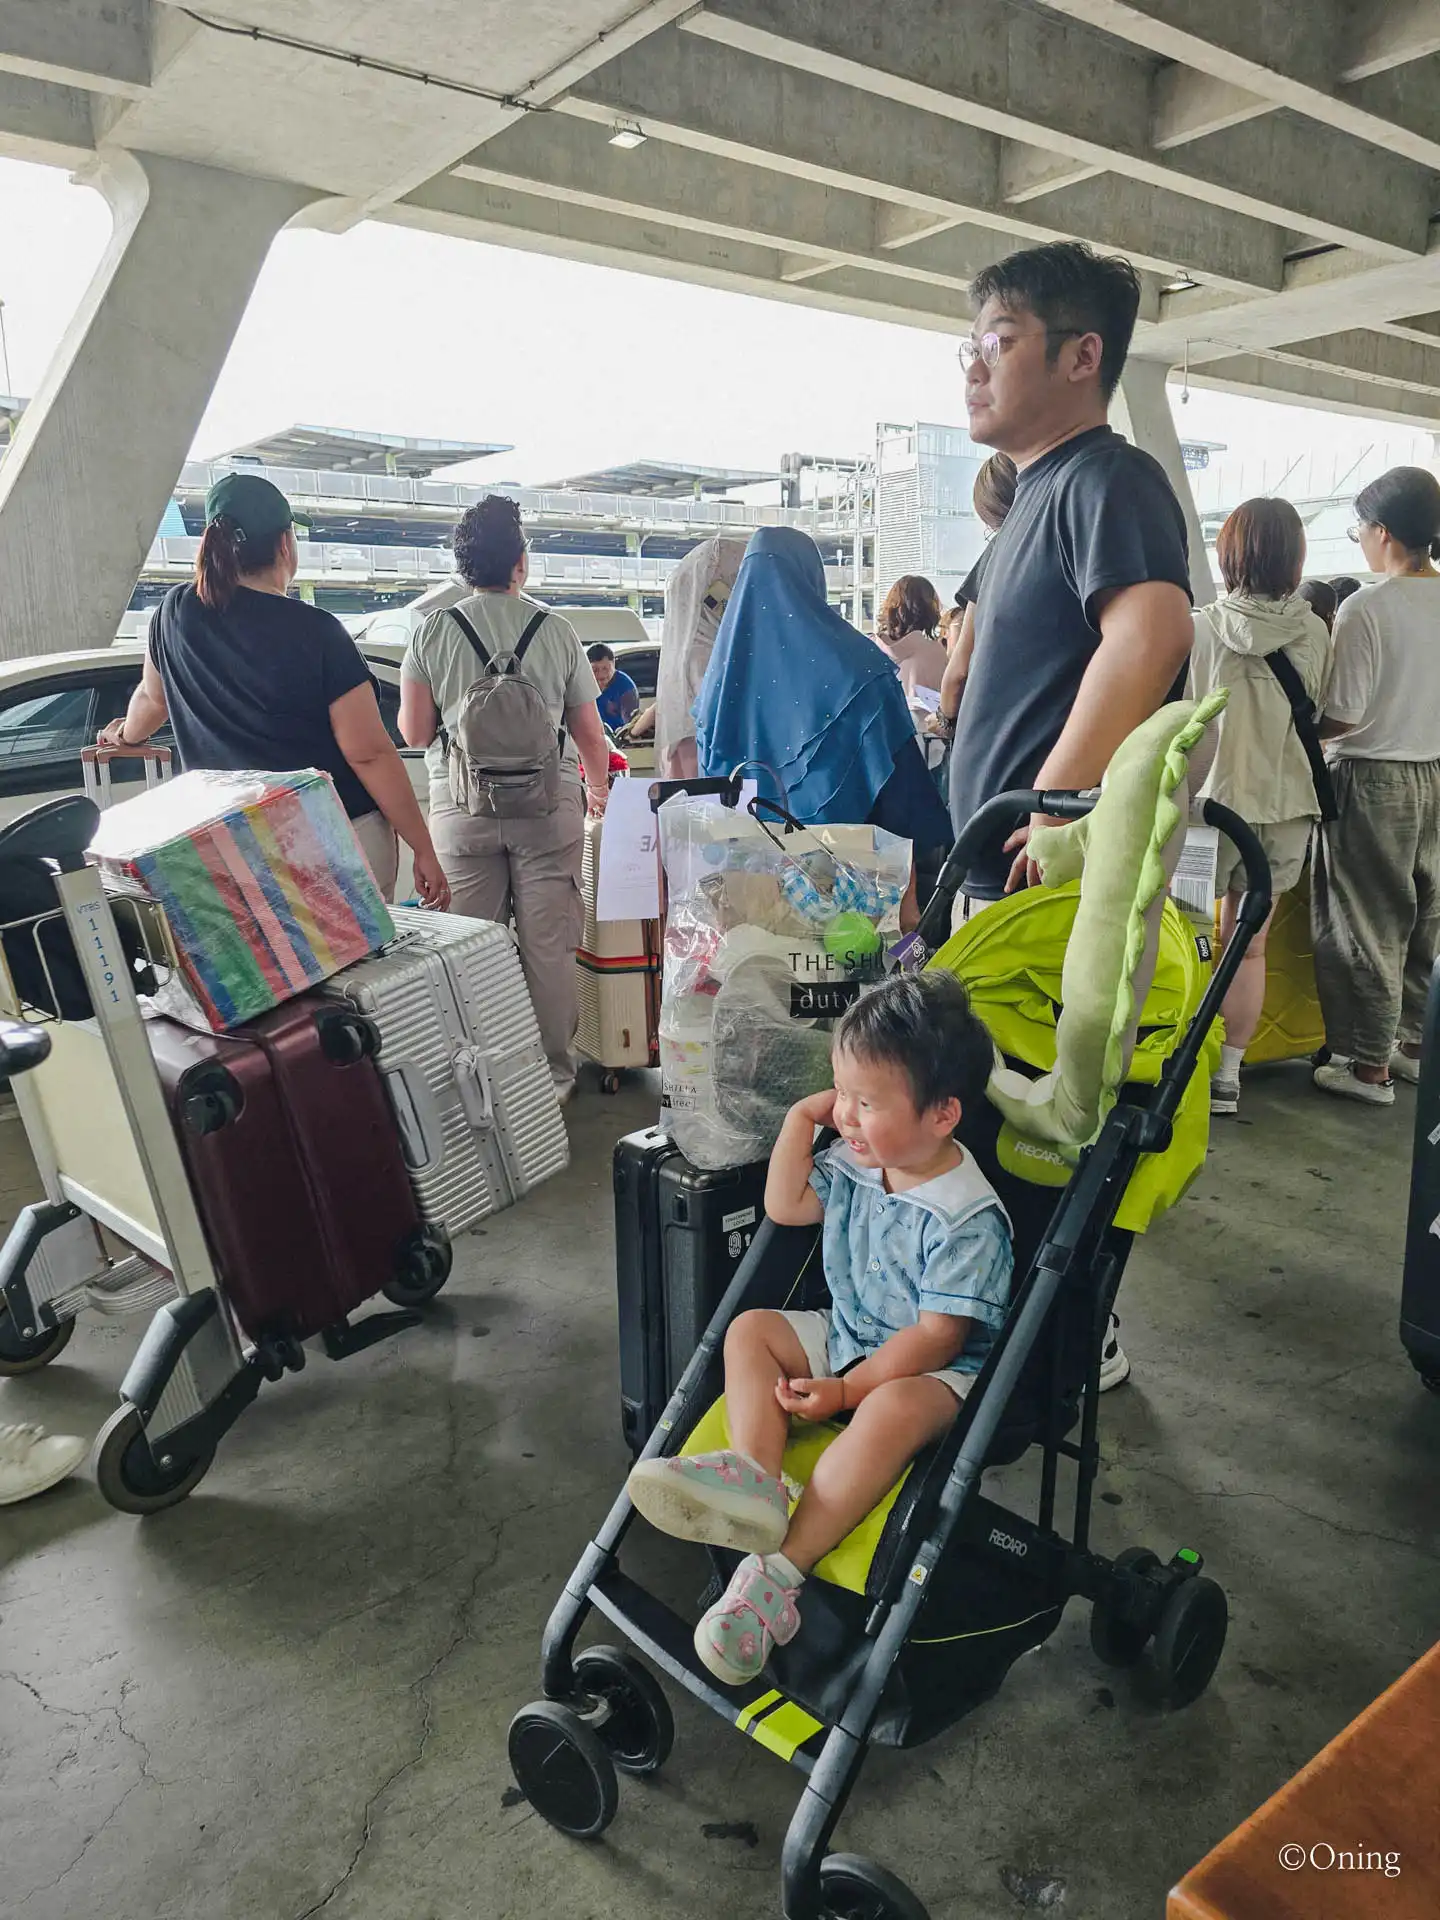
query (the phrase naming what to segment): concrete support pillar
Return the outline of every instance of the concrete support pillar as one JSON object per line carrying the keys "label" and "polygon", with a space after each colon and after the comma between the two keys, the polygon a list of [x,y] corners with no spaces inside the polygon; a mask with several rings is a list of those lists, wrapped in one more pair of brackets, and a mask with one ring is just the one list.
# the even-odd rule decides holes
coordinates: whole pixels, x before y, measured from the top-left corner
{"label": "concrete support pillar", "polygon": [[111,644],[272,240],[313,195],[299,187],[252,179],[179,161],[118,152],[104,158],[95,177],[115,216],[111,242],[0,470],[0,659]]}
{"label": "concrete support pillar", "polygon": [[1167,395],[1168,363],[1132,358],[1127,363],[1114,404],[1114,425],[1134,443],[1161,463],[1186,515],[1192,590],[1196,606],[1210,603],[1216,596],[1204,543],[1204,536]]}

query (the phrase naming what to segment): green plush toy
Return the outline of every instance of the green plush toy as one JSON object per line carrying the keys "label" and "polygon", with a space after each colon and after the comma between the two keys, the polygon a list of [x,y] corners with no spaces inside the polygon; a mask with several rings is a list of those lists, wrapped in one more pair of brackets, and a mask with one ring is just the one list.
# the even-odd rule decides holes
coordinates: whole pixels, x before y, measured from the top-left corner
{"label": "green plush toy", "polygon": [[[988,1087],[991,1101],[1015,1130],[1030,1140],[1050,1142],[1068,1156],[1093,1140],[1126,1077],[1138,1016],[1149,989],[1167,885],[1189,816],[1190,762],[1229,697],[1223,688],[1200,702],[1172,702],[1135,730],[1116,750],[1094,809],[1082,820],[1036,831],[1029,844],[1047,889],[1084,877],[1064,961],[1054,1070],[1035,1080],[998,1066]],[[948,947],[933,964],[947,965]]]}

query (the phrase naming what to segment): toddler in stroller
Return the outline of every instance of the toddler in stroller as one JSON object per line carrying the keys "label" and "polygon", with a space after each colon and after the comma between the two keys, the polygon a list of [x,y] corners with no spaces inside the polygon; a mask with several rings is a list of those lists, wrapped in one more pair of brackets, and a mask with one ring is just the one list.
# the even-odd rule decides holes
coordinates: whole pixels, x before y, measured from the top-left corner
{"label": "toddler in stroller", "polygon": [[[994,1189],[954,1137],[965,1108],[982,1098],[994,1064],[993,1046],[957,979],[939,973],[886,980],[852,1004],[834,1035],[834,1087],[792,1106],[770,1159],[764,1206],[769,1220],[795,1228],[820,1225],[830,1309],[753,1308],[734,1319],[725,1340],[725,1396],[731,1447],[641,1460],[631,1473],[628,1494],[641,1514],[666,1533],[745,1554],[722,1597],[704,1613],[695,1634],[695,1651],[712,1674],[730,1687],[750,1683],[799,1629],[798,1594],[805,1577],[874,1509],[920,1451],[950,1428],[1005,1317],[1012,1264],[1010,1223]],[[819,1461],[791,1516],[783,1464],[791,1417],[813,1423],[849,1416],[849,1424]],[[815,1154],[815,1127],[838,1129],[839,1140]]]}
{"label": "toddler in stroller", "polygon": [[[847,1345],[844,1277],[854,1256],[824,1256],[843,1298],[816,1297],[832,1210],[799,1174],[822,1103],[796,1119],[777,1159],[777,1210],[806,1208],[807,1225],[763,1224],[628,1481],[558,1597],[542,1641],[542,1698],[511,1721],[508,1754],[520,1789],[548,1823],[579,1838],[601,1834],[618,1810],[617,1772],[652,1774],[667,1759],[675,1731],[664,1693],[647,1667],[617,1647],[576,1645],[592,1610],[603,1615],[676,1684],[806,1777],[782,1850],[781,1893],[785,1920],[926,1920],[922,1902],[883,1866],[829,1847],[870,1747],[911,1747],[948,1729],[999,1689],[1013,1661],[1050,1638],[1072,1597],[1089,1602],[1092,1648],[1107,1665],[1140,1668],[1153,1699],[1172,1708],[1192,1702],[1210,1682],[1225,1642],[1226,1597],[1188,1546],[1167,1560],[1138,1545],[1109,1558],[1089,1543],[1101,1362],[1109,1318],[1133,1239],[1180,1196],[1205,1160],[1211,1034],[1226,990],[1270,904],[1269,865],[1252,828],[1211,801],[1202,816],[1234,841],[1250,879],[1234,937],[1211,975],[1166,890],[1189,816],[1189,785],[1223,696],[1163,708],[1117,751],[1100,797],[1017,791],[994,800],[961,833],[918,931],[932,973],[957,974],[1003,1055],[981,1099],[967,1099],[963,1077],[913,1117],[936,1113],[937,1157],[955,1098],[963,1158],[939,1182],[975,1166],[1011,1220],[1015,1281],[998,1331],[1001,1256],[974,1254],[956,1289],[937,1299],[948,1342],[907,1356],[912,1417],[884,1469],[920,1450],[860,1522],[815,1561],[798,1608],[792,1596],[731,1671],[754,1675],[735,1686],[697,1644],[695,1628],[621,1563],[639,1501],[675,1526],[683,1477],[663,1462],[744,1448],[767,1477],[778,1462],[759,1405],[803,1355],[804,1377],[776,1407],[802,1413],[783,1440],[783,1474],[808,1486],[852,1431],[816,1414],[849,1405],[850,1389],[826,1378],[859,1354],[898,1345],[877,1329]],[[1045,885],[975,916],[946,942],[950,901],[977,853],[1037,811],[1070,822],[1033,837]],[[727,1367],[738,1406],[713,1396],[721,1350],[749,1312],[829,1306],[829,1323],[779,1321],[796,1339],[768,1362]],[[835,1517],[796,1538],[769,1484],[742,1516],[769,1529],[737,1538],[800,1565],[830,1540]],[[1018,1461],[1033,1446],[1040,1457],[1023,1511],[981,1491],[985,1469]],[[843,1046],[835,1110],[842,1134],[878,1151],[875,1165],[911,1166],[851,1121],[845,1090],[853,1068]],[[725,1582],[737,1571],[734,1547],[710,1547]],[[922,1375],[963,1374],[979,1359],[966,1392]],[[977,1186],[975,1221],[999,1215]],[[839,1172],[833,1155],[818,1183],[831,1195]],[[1059,1501],[1065,1466],[1073,1466],[1073,1501]],[[915,1325],[932,1297],[916,1286]],[[907,1205],[903,1192],[884,1201],[898,1218]],[[862,1487],[861,1461],[839,1487]]]}

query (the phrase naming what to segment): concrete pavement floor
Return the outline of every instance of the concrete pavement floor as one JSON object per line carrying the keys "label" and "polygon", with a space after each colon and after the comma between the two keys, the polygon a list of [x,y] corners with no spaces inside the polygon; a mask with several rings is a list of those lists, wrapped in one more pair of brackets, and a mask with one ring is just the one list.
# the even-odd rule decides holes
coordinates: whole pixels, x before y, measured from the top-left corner
{"label": "concrete pavement floor", "polygon": [[[609,1155],[615,1138],[654,1116],[654,1085],[637,1078],[608,1100],[588,1081],[570,1113],[574,1167],[462,1246],[454,1279],[422,1329],[264,1390],[187,1504],[141,1523],[108,1510],[87,1473],[0,1517],[0,1912],[30,1920],[195,1920],[673,1920],[684,1913],[731,1920],[778,1913],[778,1853],[798,1782],[778,1761],[682,1698],[674,1757],[653,1783],[623,1782],[621,1814],[602,1842],[583,1846],[554,1833],[513,1793],[504,1750],[509,1716],[537,1692],[538,1640],[549,1606],[626,1470],[618,1419]],[[1440,1635],[1440,1399],[1422,1391],[1395,1338],[1413,1093],[1386,1114],[1322,1099],[1295,1066],[1255,1075],[1193,1193],[1135,1253],[1119,1304],[1134,1378],[1104,1402],[1096,1545],[1198,1546],[1231,1599],[1231,1640],[1214,1686],[1186,1713],[1156,1715],[1091,1654],[1081,1605],[987,1706],[923,1750],[873,1755],[836,1841],[899,1870],[941,1920],[1000,1920],[1042,1910],[1081,1920],[1160,1920],[1168,1887]],[[140,1327],[90,1318],[50,1370],[0,1385],[0,1416],[91,1433],[107,1415]],[[681,1598],[701,1584],[697,1554],[636,1532],[638,1561]],[[36,1190],[20,1127],[0,1120],[0,1195],[10,1213]],[[1000,1483],[1013,1496],[1026,1483],[1023,1463]]]}

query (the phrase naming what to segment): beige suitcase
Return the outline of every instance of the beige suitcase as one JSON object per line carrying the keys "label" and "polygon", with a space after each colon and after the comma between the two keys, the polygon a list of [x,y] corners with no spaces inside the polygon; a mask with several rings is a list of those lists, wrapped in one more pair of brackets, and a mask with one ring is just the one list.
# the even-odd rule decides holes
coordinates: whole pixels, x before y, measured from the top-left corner
{"label": "beige suitcase", "polygon": [[657,1066],[660,965],[659,929],[656,921],[599,921],[596,912],[602,819],[586,821],[582,875],[585,921],[581,944],[576,956],[579,996],[578,1048],[603,1068],[602,1086],[605,1092],[617,1092],[622,1070]]}

